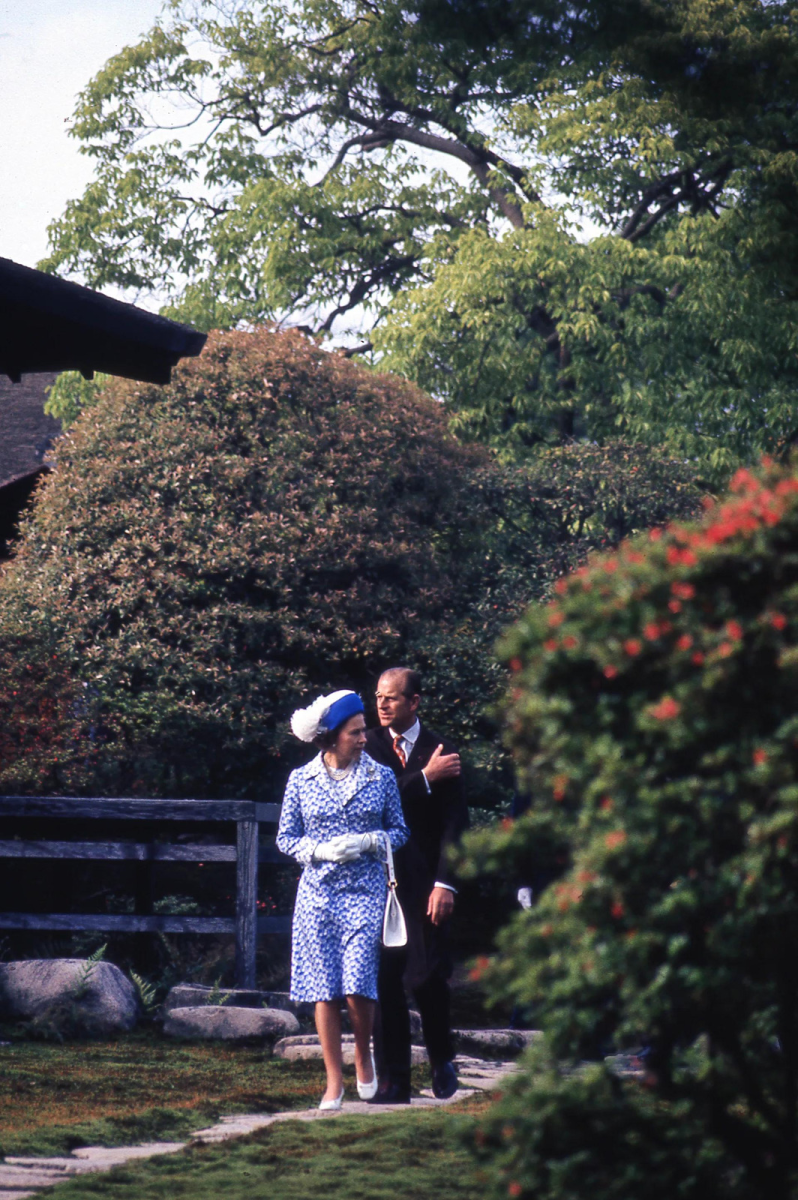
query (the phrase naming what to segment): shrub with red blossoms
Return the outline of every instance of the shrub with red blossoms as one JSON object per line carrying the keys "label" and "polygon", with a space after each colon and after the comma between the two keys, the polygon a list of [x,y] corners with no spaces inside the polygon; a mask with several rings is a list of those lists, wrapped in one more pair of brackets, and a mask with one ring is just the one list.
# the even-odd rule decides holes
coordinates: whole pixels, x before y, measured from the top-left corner
{"label": "shrub with red blossoms", "polygon": [[[503,931],[488,977],[496,994],[530,1007],[547,1040],[481,1126],[487,1156],[497,1122],[515,1121],[517,1150],[503,1160],[529,1196],[540,1194],[540,1179],[568,1178],[568,1197],[594,1200],[606,1164],[611,1164],[614,1197],[638,1196],[633,1180],[656,1178],[655,1195],[732,1200],[793,1200],[798,1191],[798,806],[798,471],[765,463],[759,471],[738,471],[729,493],[695,524],[670,526],[614,551],[611,572],[600,558],[560,588],[554,608],[532,608],[504,640],[504,655],[523,662],[523,685],[506,704],[506,730],[531,807],[500,844],[489,830],[470,835],[467,870],[490,868],[522,879],[558,857],[570,865],[564,876]],[[644,1082],[612,1078],[605,1067],[562,1071],[607,1048],[650,1048]],[[578,642],[568,653],[543,651],[550,624],[558,620]]]}

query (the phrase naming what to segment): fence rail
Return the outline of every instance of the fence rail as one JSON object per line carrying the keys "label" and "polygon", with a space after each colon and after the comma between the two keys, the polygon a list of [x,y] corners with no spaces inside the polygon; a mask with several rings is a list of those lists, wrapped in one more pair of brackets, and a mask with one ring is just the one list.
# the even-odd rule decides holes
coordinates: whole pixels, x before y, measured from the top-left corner
{"label": "fence rail", "polygon": [[181,844],[135,841],[71,841],[23,838],[0,840],[0,858],[73,859],[155,862],[228,862],[236,864],[236,904],[234,917],[199,917],[159,914],[0,913],[0,928],[34,930],[93,930],[113,932],[227,933],[236,935],[236,986],[254,988],[256,944],[258,933],[287,933],[290,927],[290,917],[257,917],[258,863],[285,861],[273,844],[260,845],[260,824],[274,825],[279,819],[279,804],[243,801],[49,797],[0,797],[0,819],[143,821],[200,821],[236,824],[236,844]]}

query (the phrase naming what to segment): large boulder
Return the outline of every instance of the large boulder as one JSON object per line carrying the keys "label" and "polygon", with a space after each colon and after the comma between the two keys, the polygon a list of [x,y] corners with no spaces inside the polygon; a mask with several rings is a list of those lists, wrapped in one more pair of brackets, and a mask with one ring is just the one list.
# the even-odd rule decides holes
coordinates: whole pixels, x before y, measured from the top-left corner
{"label": "large boulder", "polygon": [[93,962],[80,959],[47,959],[23,961],[0,964],[0,1013],[4,1018],[34,1021],[43,1027],[51,1024],[55,1033],[105,1036],[130,1030],[136,1023],[139,1007],[136,989],[118,967],[108,962]]}
{"label": "large boulder", "polygon": [[169,1012],[164,1023],[164,1033],[170,1036],[187,1039],[205,1039],[238,1040],[257,1039],[271,1041],[298,1033],[299,1023],[293,1014],[283,1010],[214,1004],[175,1008]]}

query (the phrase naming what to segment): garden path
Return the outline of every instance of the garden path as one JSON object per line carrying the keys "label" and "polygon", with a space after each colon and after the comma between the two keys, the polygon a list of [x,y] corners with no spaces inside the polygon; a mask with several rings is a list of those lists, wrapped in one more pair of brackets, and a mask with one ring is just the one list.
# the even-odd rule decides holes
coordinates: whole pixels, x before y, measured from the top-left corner
{"label": "garden path", "polygon": [[[240,1114],[222,1117],[211,1127],[197,1131],[188,1142],[160,1142],[128,1147],[82,1147],[65,1156],[43,1157],[9,1156],[0,1163],[0,1200],[22,1200],[77,1175],[108,1171],[127,1162],[180,1151],[193,1143],[217,1143],[243,1136],[276,1122],[288,1120],[308,1121],[333,1119],[340,1115],[367,1114],[374,1116],[396,1110],[407,1112],[408,1105],[375,1106],[358,1100],[347,1103],[339,1112],[321,1112],[316,1108],[305,1110],[292,1110],[270,1114]],[[494,1090],[501,1080],[517,1068],[516,1062],[500,1062],[461,1055],[455,1060],[462,1087],[448,1100],[438,1100],[428,1091],[411,1101],[411,1110],[437,1108],[466,1098],[476,1091]]]}

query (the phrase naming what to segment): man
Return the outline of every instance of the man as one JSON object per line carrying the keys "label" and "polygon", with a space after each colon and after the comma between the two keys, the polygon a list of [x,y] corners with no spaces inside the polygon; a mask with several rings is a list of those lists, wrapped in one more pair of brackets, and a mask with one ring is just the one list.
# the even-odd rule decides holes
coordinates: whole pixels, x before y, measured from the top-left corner
{"label": "man", "polygon": [[412,992],[421,1016],[423,1035],[431,1063],[433,1094],[447,1099],[458,1089],[450,1022],[449,978],[452,970],[447,926],[455,906],[455,890],[446,853],[469,825],[459,755],[452,743],[422,726],[418,718],[422,680],[416,671],[398,666],[383,673],[378,682],[376,698],[379,727],[367,733],[366,750],[375,760],[392,768],[397,777],[406,822],[411,834],[409,842],[394,856],[399,894],[409,931],[407,948],[382,950],[378,983],[381,1017],[381,1087],[372,1103],[410,1103],[411,1036],[405,981]]}

